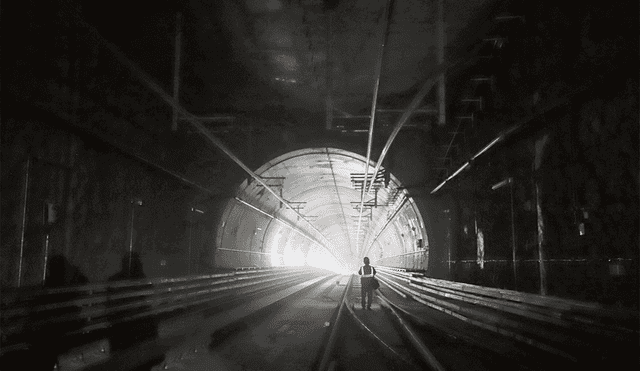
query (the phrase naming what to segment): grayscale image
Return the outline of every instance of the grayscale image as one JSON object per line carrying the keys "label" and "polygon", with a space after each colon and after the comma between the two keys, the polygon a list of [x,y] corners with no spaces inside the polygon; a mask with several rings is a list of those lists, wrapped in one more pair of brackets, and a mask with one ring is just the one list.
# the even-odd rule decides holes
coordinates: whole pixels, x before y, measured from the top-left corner
{"label": "grayscale image", "polygon": [[640,370],[640,221],[639,6],[633,1],[415,0],[143,0],[137,1],[21,0],[1,3],[2,49],[0,134],[0,371],[257,371],[510,370]]}

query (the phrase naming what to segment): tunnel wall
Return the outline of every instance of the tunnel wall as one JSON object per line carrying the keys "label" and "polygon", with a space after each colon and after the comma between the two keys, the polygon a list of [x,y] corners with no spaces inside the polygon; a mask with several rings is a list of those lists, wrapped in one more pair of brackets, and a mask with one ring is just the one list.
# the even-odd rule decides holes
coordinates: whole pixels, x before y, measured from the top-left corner
{"label": "tunnel wall", "polygon": [[[638,164],[635,152],[638,131],[636,99],[624,89],[609,99],[591,98],[575,103],[571,109],[553,118],[556,124],[531,136],[506,145],[468,174],[452,189],[460,215],[459,222],[453,225],[453,232],[457,238],[454,254],[452,280],[537,293],[541,292],[541,285],[545,286],[547,294],[585,300],[599,301],[633,307],[638,303]],[[513,273],[510,191],[513,191],[513,227],[515,234],[517,273]],[[484,262],[479,263],[476,224],[484,233]],[[546,284],[540,282],[539,241],[543,252],[546,271]],[[513,177],[513,189],[508,185],[494,191],[490,187],[508,177]],[[444,255],[447,244],[443,240],[433,255]],[[602,122],[601,133],[595,133],[597,123]],[[542,218],[538,219],[537,197]],[[439,227],[441,236],[446,227]]]}
{"label": "tunnel wall", "polygon": [[[510,14],[522,16],[519,21],[495,30],[498,35],[507,37],[505,47],[458,76],[450,76],[448,117],[471,115],[471,108],[459,100],[473,94],[483,99],[483,109],[474,111],[474,125],[461,125],[459,130],[465,139],[454,155],[450,174],[504,131],[520,123],[518,130],[471,163],[470,170],[464,171],[434,196],[425,198],[425,210],[432,222],[430,263],[427,271],[430,276],[483,285],[633,307],[638,307],[638,211],[640,180],[638,173],[638,44],[621,35],[635,34],[637,19],[630,19],[621,3],[610,7],[601,3],[590,3],[580,10],[559,4],[511,2]],[[492,74],[492,84],[483,89],[469,83],[473,77]],[[436,146],[445,137],[444,128],[433,129]],[[513,183],[494,190],[491,186],[512,177]],[[482,231],[484,255],[479,254],[478,229]],[[514,236],[517,262],[514,274],[512,253]],[[539,251],[543,252],[543,273],[540,269]],[[446,262],[449,247],[453,261]],[[513,195],[513,220],[511,214],[511,191]]]}
{"label": "tunnel wall", "polygon": [[[298,246],[305,250],[320,247],[312,241],[318,238],[311,229],[307,229],[300,219],[288,210],[280,211],[280,202],[253,181],[244,181],[237,190],[238,198],[244,202],[234,200],[230,201],[219,225],[217,243],[220,247],[216,255],[222,257],[215,260],[221,264],[231,264],[232,258],[236,265],[242,255],[253,261],[241,260],[248,264],[266,264],[271,257],[259,258],[255,255],[274,252],[281,253],[292,246]],[[385,188],[377,194],[381,205],[374,207],[375,216],[362,246],[373,264],[407,267],[413,269],[420,269],[427,264],[429,247],[426,227],[414,201],[410,198],[397,178],[392,173]],[[335,157],[345,158],[349,161],[364,162],[363,156],[344,149],[325,147],[309,147],[283,154],[273,159],[269,159],[256,172],[269,181],[275,181],[275,173],[268,172],[291,160],[290,167],[295,168],[295,162],[299,160],[304,163],[319,155],[323,158],[329,154]],[[287,177],[286,173],[290,169],[285,165],[277,176],[282,176],[284,195],[290,190],[286,187],[295,189],[303,184],[311,188],[296,194],[305,197],[312,192],[317,192],[315,183],[301,183],[300,179]],[[290,230],[285,224],[298,227],[312,238],[303,238],[297,233],[290,234],[287,238],[276,241],[277,233]],[[338,222],[325,217],[314,222],[318,229],[329,228]],[[318,197],[307,203],[305,207],[314,210],[322,205],[322,199]],[[245,226],[251,218],[260,220],[260,227]],[[387,224],[387,219],[393,215],[395,210],[399,210],[392,222]],[[254,241],[251,233],[266,234]],[[328,240],[334,238],[337,242],[343,236],[327,235]],[[348,174],[342,174],[341,182],[349,182]],[[274,215],[279,219],[275,220],[265,214]],[[236,252],[227,246],[237,246]],[[223,263],[224,259],[229,259],[229,263]],[[228,229],[232,225],[233,233]],[[333,183],[329,189],[334,189]],[[301,241],[292,244],[297,239]],[[339,245],[345,248],[349,245]],[[250,232],[255,228],[257,232]],[[261,209],[264,213],[255,209]]]}
{"label": "tunnel wall", "polygon": [[[227,183],[242,178],[242,171],[226,166],[227,160],[212,154],[211,148],[186,125],[179,125],[177,132],[171,130],[171,109],[134,75],[121,59],[110,50],[102,38],[80,24],[75,17],[83,14],[82,7],[67,1],[53,1],[42,5],[31,2],[13,3],[9,25],[21,37],[8,41],[6,63],[3,68],[2,153],[2,227],[0,252],[1,282],[4,287],[17,285],[22,222],[21,203],[24,199],[24,179],[27,161],[30,160],[30,181],[24,239],[24,268],[22,284],[35,285],[40,282],[44,263],[44,240],[48,230],[50,252],[62,256],[63,283],[74,281],[73,276],[84,277],[91,282],[106,280],[120,269],[122,256],[129,246],[132,200],[140,199],[143,205],[135,205],[134,228],[134,246],[141,256],[146,276],[174,276],[189,273],[187,258],[191,255],[191,273],[211,271],[215,265],[212,250],[213,218],[219,217],[224,196],[220,192]],[[165,61],[141,66],[160,84],[172,80],[172,53],[158,53]],[[140,38],[111,34],[105,36],[121,47],[124,54],[131,55]],[[57,220],[49,225],[42,222],[45,200],[57,209]],[[212,190],[210,194],[178,180],[168,171]],[[160,38],[147,43],[145,47],[158,49]],[[247,148],[247,141],[238,140],[238,147]],[[194,205],[205,214],[189,211]]]}
{"label": "tunnel wall", "polygon": [[[424,270],[428,265],[431,257],[430,253],[429,236],[428,229],[424,220],[425,219],[413,197],[405,203],[395,220],[388,225],[380,235],[371,251],[370,256],[376,264],[392,267],[405,268],[416,270]],[[392,252],[399,250],[399,254]],[[400,245],[400,249],[396,248]]]}
{"label": "tunnel wall", "polygon": [[[264,248],[269,245],[270,238],[266,233],[273,230],[269,227],[273,226],[272,219],[232,199],[226,208],[218,224],[217,237],[217,248],[215,252],[216,266],[222,268],[253,267],[267,267],[272,265],[271,254]],[[287,231],[285,237],[289,236]]]}
{"label": "tunnel wall", "polygon": [[[45,248],[48,248],[49,263],[56,262],[54,266],[49,265],[49,275],[62,284],[105,281],[121,270],[121,259],[128,254],[130,239],[133,235],[133,252],[138,253],[143,263],[145,276],[151,277],[184,275],[188,273],[188,250],[191,243],[191,273],[211,271],[214,263],[210,250],[213,245],[212,223],[208,220],[215,213],[215,202],[204,206],[200,192],[189,187],[166,174],[89,137],[61,129],[62,124],[53,119],[38,121],[27,121],[8,119],[2,123],[2,228],[0,252],[2,287],[16,286],[19,267],[25,178],[28,160],[29,172],[23,251],[22,286],[41,285],[44,269]],[[206,211],[205,215],[189,211],[192,204]]]}

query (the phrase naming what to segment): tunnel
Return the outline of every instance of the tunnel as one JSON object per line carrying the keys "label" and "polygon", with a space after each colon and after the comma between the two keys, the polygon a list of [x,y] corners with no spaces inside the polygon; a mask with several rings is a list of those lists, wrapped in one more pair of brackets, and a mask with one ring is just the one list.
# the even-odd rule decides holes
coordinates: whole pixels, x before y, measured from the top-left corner
{"label": "tunnel", "polygon": [[284,198],[294,204],[296,209],[288,209],[259,183],[246,180],[238,187],[237,194],[226,206],[218,228],[218,261],[227,266],[250,266],[307,265],[339,271],[356,268],[362,257],[369,255],[373,261],[382,262],[408,255],[419,255],[415,267],[428,265],[428,256],[427,233],[420,213],[400,182],[391,174],[386,174],[383,168],[373,184],[373,192],[368,193],[361,214],[359,201],[364,181],[366,158],[353,152],[327,147],[297,150],[272,159],[257,169],[256,173]]}
{"label": "tunnel", "polygon": [[0,127],[0,369],[60,371],[263,370],[485,370],[628,369],[637,363],[640,314],[640,157],[638,8],[631,1],[573,3],[514,0],[201,0],[80,2],[76,0],[2,2],[3,27],[2,108]]}

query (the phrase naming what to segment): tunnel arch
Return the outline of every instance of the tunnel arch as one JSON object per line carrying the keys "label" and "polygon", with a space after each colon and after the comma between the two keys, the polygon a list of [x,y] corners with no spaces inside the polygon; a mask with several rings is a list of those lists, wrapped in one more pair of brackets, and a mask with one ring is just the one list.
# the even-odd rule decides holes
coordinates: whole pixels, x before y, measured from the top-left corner
{"label": "tunnel arch", "polygon": [[[260,184],[252,179],[245,180],[235,189],[235,197],[227,202],[218,225],[216,243],[216,265],[223,267],[291,265],[312,265],[336,270],[353,269],[360,264],[362,256],[368,254],[373,264],[424,269],[428,263],[429,249],[427,231],[420,211],[399,180],[392,174],[377,177],[374,191],[365,196],[366,204],[362,214],[360,240],[357,236],[358,212],[361,190],[358,186],[363,178],[366,158],[351,151],[330,147],[315,147],[295,150],[278,156],[266,162],[254,172],[303,215],[309,224],[284,205]],[[370,160],[370,174],[376,164]]]}

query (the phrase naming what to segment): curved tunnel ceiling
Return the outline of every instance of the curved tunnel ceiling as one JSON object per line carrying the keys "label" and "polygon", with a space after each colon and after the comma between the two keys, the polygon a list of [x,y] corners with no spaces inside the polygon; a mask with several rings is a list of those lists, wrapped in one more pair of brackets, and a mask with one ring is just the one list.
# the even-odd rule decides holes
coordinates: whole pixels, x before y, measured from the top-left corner
{"label": "curved tunnel ceiling", "polygon": [[[272,0],[209,1],[195,0],[188,3],[196,20],[199,36],[195,43],[202,52],[193,68],[217,79],[206,78],[206,83],[217,96],[207,102],[210,110],[260,111],[267,106],[286,106],[289,111],[294,107],[308,111],[325,112],[325,97],[330,93],[336,114],[368,112],[375,78],[375,66],[380,42],[379,35],[387,0],[308,0],[294,1]],[[394,1],[383,63],[379,95],[391,109],[406,105],[404,94],[409,94],[437,62],[435,54],[437,2],[417,0]],[[447,41],[452,42],[487,0],[451,0],[446,2],[445,24]],[[211,72],[209,56],[230,61],[232,67],[220,66]],[[201,94],[201,90],[193,90],[194,100]],[[229,40],[229,45],[223,48],[220,40]],[[244,75],[252,77],[250,81],[240,75],[241,70]]]}
{"label": "curved tunnel ceiling", "polygon": [[[427,256],[427,238],[422,217],[398,180],[391,174],[386,175],[382,168],[374,184],[375,191],[366,196],[358,233],[359,205],[366,158],[362,156],[345,150],[324,147],[306,149],[290,152],[265,163],[256,172],[267,184],[289,202],[309,223],[279,201],[260,184],[254,181],[246,181],[238,187],[237,197],[228,203],[219,228],[218,247],[224,251],[241,250],[251,250],[255,254],[268,255],[270,265],[307,263],[311,265],[339,265],[350,269],[359,265],[362,257],[368,254],[373,261],[394,257],[420,250]],[[325,254],[329,260],[313,259],[314,254]],[[328,258],[327,250],[337,259]],[[370,169],[376,164],[371,160]],[[292,254],[297,254],[295,259],[291,259]]]}

